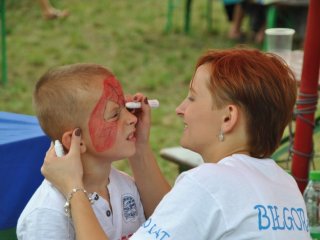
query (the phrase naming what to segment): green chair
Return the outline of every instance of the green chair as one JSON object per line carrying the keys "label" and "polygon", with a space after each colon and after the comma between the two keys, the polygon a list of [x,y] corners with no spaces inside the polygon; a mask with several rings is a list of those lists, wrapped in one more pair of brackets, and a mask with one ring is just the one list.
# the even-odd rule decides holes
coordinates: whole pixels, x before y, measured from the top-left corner
{"label": "green chair", "polygon": [[[168,0],[167,20],[166,27],[165,25],[165,30],[166,32],[170,32],[173,26],[173,14],[179,0]],[[185,0],[185,4],[184,23],[184,32],[188,34],[190,31],[191,14],[192,4],[192,0]],[[207,0],[206,12],[206,16],[207,20],[208,30],[211,31],[212,25],[212,0]]]}
{"label": "green chair", "polygon": [[7,82],[7,65],[6,46],[6,33],[5,14],[5,0],[0,0],[0,11],[1,17],[0,15],[1,21],[1,64],[2,72],[1,77],[2,75],[2,82],[4,86]]}
{"label": "green chair", "polygon": [[[303,33],[303,26],[301,26],[303,21],[301,21],[307,14],[308,0],[288,0],[284,1],[275,2],[271,1],[268,5],[267,11],[266,28],[274,28],[279,27],[292,28],[296,30],[296,36],[298,31],[301,36],[294,37],[296,38],[303,38],[304,34]],[[263,49],[266,50],[267,48],[266,41],[264,41]],[[286,13],[283,15],[284,11]]]}
{"label": "green chair", "polygon": [[0,239],[3,240],[17,240],[16,232],[16,228],[9,228],[11,229],[0,230]]}

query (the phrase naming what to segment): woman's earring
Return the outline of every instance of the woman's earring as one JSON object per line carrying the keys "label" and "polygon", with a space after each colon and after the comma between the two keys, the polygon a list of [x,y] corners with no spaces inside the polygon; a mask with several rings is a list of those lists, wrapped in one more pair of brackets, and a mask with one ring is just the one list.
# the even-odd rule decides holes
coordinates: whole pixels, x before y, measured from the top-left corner
{"label": "woman's earring", "polygon": [[218,140],[221,142],[225,141],[224,140],[224,134],[222,129],[221,129],[219,134],[218,135]]}

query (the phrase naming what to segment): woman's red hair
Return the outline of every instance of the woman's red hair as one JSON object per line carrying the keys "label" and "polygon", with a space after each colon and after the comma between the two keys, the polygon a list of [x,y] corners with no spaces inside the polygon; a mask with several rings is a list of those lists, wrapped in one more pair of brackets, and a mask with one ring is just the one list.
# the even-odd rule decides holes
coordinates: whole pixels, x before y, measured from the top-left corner
{"label": "woman's red hair", "polygon": [[297,92],[296,82],[294,75],[287,65],[278,56],[268,53],[264,53],[258,50],[240,49],[230,49],[217,51],[211,50],[204,54],[198,61],[196,67],[208,63],[211,67],[209,89],[212,95],[214,104],[219,108],[226,104],[232,103],[238,105],[244,112],[247,120],[248,144],[251,156],[259,158],[269,157],[276,149],[279,145],[285,128],[292,118]]}

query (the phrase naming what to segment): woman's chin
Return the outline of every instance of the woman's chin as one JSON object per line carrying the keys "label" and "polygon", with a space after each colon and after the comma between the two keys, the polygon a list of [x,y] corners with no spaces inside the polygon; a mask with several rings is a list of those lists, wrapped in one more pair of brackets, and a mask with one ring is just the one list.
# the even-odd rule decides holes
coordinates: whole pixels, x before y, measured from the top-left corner
{"label": "woman's chin", "polygon": [[180,142],[181,147],[191,150],[191,148],[190,143],[189,145],[186,141],[185,142],[182,138]]}

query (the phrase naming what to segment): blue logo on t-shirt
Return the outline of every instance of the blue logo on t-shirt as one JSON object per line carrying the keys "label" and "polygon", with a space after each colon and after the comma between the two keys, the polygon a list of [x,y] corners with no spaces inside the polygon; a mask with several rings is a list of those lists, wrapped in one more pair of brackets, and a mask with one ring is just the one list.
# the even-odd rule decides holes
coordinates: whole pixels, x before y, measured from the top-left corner
{"label": "blue logo on t-shirt", "polygon": [[277,230],[300,231],[304,231],[308,232],[309,230],[308,222],[307,217],[302,208],[286,207],[281,207],[273,205],[255,205],[253,209],[257,210],[258,216],[257,222],[259,230]]}
{"label": "blue logo on t-shirt", "polygon": [[146,230],[148,234],[152,239],[163,240],[171,239],[170,235],[167,231],[163,230],[160,226],[155,223],[154,222],[152,218],[150,218],[141,226]]}
{"label": "blue logo on t-shirt", "polygon": [[122,198],[123,212],[124,218],[126,222],[131,221],[135,221],[138,215],[138,213],[136,203],[133,197],[133,196],[129,195],[123,195]]}

